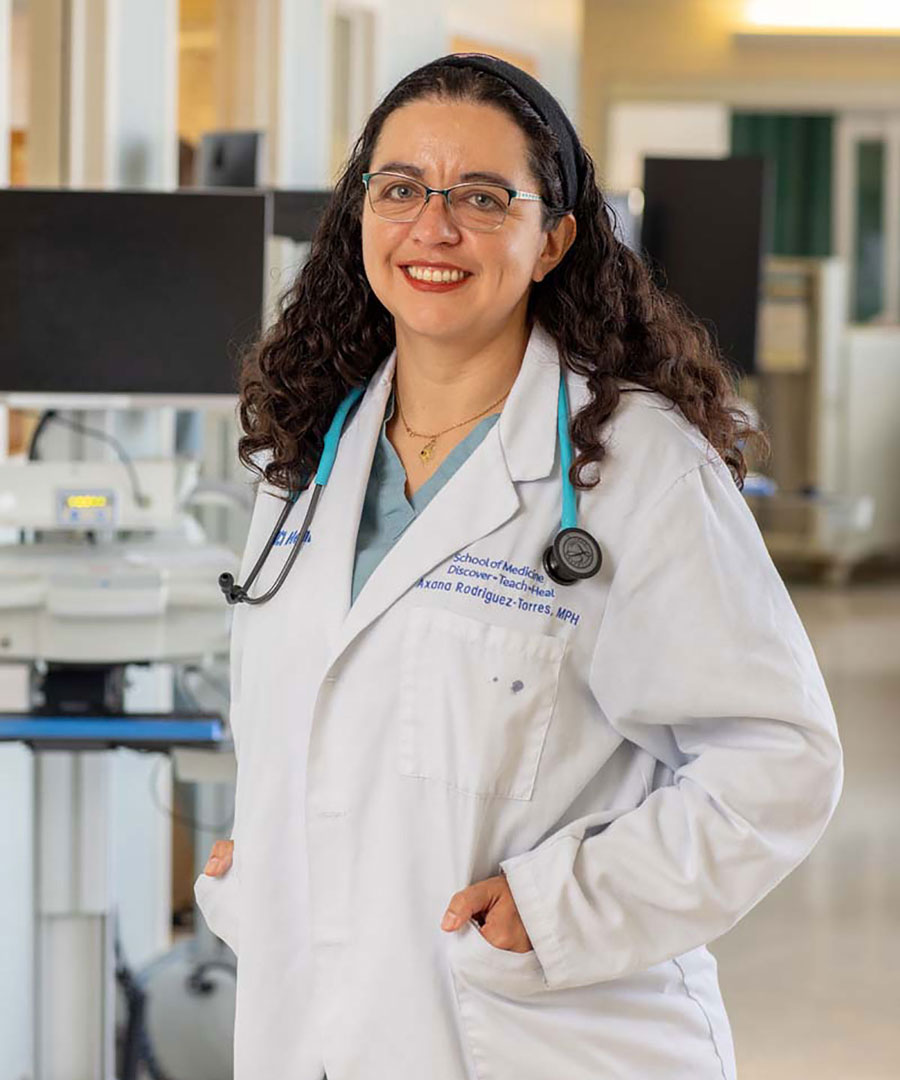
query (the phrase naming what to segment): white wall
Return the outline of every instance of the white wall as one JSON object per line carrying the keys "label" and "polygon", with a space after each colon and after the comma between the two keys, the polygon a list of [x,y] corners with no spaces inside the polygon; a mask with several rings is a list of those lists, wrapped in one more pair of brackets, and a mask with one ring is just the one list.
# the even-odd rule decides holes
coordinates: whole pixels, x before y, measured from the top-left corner
{"label": "white wall", "polygon": [[[174,187],[177,182],[177,0],[155,0],[151,5],[144,0],[116,0],[110,7],[111,65],[107,102],[110,113],[108,132],[112,173],[111,185],[115,187]],[[143,57],[153,57],[153,63],[140,62]]]}
{"label": "white wall", "polygon": [[[540,80],[561,102],[575,125],[579,127],[579,99],[582,10],[581,0],[557,0],[553,4],[536,0],[494,0],[490,3],[480,0],[374,0],[310,0],[307,6],[330,10],[360,8],[371,10],[375,16],[374,105],[405,75],[416,68],[449,52],[453,38],[457,36],[484,41],[486,50],[505,48],[534,58]],[[321,83],[323,115],[331,116],[330,84]],[[358,135],[359,131],[352,133],[351,143]]]}
{"label": "white wall", "polygon": [[435,6],[416,0],[373,0],[368,6],[375,12],[375,100],[379,100],[407,73],[447,51],[446,11],[442,4],[437,11]]}
{"label": "white wall", "polygon": [[[9,118],[10,126],[14,128],[23,128],[27,126],[28,107],[27,94],[28,72],[27,68],[29,24],[25,4],[20,0],[16,0],[12,7],[10,74],[9,90],[10,96]],[[0,2],[0,12],[5,5]]]}
{"label": "white wall", "polygon": [[298,3],[294,0],[283,0],[280,13],[278,55],[272,58],[274,68],[280,73],[277,92],[277,113],[278,133],[275,157],[275,183],[287,187],[313,188],[327,185],[330,168],[330,150],[332,32],[331,3],[323,0]]}
{"label": "white wall", "polygon": [[8,131],[11,126],[12,90],[11,58],[12,48],[12,11],[9,0],[0,0],[0,136],[0,187],[9,183],[9,138]]}
{"label": "white wall", "polygon": [[611,191],[621,191],[643,186],[643,163],[645,156],[674,157],[724,157],[730,154],[730,110],[722,103],[692,102],[618,102],[610,105],[607,165],[601,181]]}
{"label": "white wall", "polygon": [[581,0],[557,0],[547,4],[539,0],[494,0],[488,4],[483,0],[452,0],[447,7],[446,27],[448,38],[453,35],[476,38],[534,56],[539,79],[560,101],[578,129],[582,7]]}
{"label": "white wall", "polygon": [[[34,895],[33,818],[31,810],[35,797],[33,755],[24,745],[15,743],[0,744],[0,814],[5,825],[0,834],[0,966],[0,1080],[15,1080],[33,1075],[34,980],[33,967],[34,941]],[[24,694],[17,700],[9,694],[9,686],[0,688],[4,698],[0,707],[11,710],[25,706]]]}

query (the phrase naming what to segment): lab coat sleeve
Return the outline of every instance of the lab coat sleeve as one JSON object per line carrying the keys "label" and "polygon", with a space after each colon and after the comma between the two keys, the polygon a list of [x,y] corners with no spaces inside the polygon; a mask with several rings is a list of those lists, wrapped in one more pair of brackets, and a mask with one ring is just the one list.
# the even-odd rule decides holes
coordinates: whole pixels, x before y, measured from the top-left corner
{"label": "lab coat sleeve", "polygon": [[825,829],[839,798],[843,780],[842,752],[832,706],[810,642],[749,509],[720,457],[681,475],[650,508],[637,512],[614,573],[589,672],[590,690],[616,732],[656,757],[655,786],[638,806],[612,819],[600,813],[570,822],[532,849],[500,863],[550,989],[578,986],[628,975],[705,944],[726,932],[807,856]]}

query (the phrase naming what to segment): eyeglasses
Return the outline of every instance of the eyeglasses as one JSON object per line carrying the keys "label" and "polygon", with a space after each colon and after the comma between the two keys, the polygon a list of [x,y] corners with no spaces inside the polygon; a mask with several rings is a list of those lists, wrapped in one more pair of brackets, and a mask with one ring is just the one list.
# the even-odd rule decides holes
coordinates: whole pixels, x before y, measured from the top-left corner
{"label": "eyeglasses", "polygon": [[457,226],[476,231],[489,232],[498,229],[506,218],[511,202],[515,198],[544,202],[542,195],[514,189],[491,183],[474,182],[457,184],[445,189],[434,189],[401,174],[387,172],[363,173],[362,179],[367,191],[369,203],[374,213],[380,217],[396,222],[413,222],[419,218],[432,194],[442,195],[445,199],[451,219]]}

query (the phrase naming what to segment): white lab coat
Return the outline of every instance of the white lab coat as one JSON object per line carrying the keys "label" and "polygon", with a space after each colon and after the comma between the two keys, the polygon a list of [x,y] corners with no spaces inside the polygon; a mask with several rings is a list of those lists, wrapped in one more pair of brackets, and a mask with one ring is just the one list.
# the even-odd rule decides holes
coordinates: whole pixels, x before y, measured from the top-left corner
{"label": "white lab coat", "polygon": [[[692,425],[659,394],[627,393],[607,426],[611,439],[598,487],[578,494],[579,524],[596,536],[604,556],[599,574],[571,587],[555,586],[543,572],[540,555],[560,525],[561,489],[556,431],[559,360],[554,340],[537,325],[500,420],[389,552],[349,606],[357,525],[394,370],[395,351],[381,364],[348,426],[304,547],[280,593],[265,606],[237,608],[232,637],[232,713],[238,765],[234,866],[222,879],[200,876],[196,894],[208,923],[238,953],[235,1080],[501,1080],[730,1080],[736,1075],[732,1039],[708,943],[728,930],[811,851],[832,815],[842,787],[842,754],[832,707],[807,635],[729,470]],[[534,950],[523,954],[494,947],[472,919],[452,934],[439,927],[451,894],[503,869]],[[264,482],[259,488],[240,579],[256,559],[281,506]],[[291,547],[275,547],[253,591],[269,587]],[[584,378],[566,374],[572,415],[587,400]],[[301,525],[311,488],[290,514],[293,530]]]}

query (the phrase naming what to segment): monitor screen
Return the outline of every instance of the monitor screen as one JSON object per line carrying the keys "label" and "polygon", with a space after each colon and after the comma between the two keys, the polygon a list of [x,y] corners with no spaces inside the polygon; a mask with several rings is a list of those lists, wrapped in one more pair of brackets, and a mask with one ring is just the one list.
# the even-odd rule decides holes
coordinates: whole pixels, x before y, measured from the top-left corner
{"label": "monitor screen", "polygon": [[201,139],[196,168],[196,184],[202,187],[258,187],[264,142],[263,133],[256,131],[218,131],[205,133]]}
{"label": "monitor screen", "polygon": [[644,203],[641,243],[658,283],[679,297],[708,326],[712,324],[721,352],[744,374],[755,373],[757,318],[765,244],[768,171],[764,157],[733,157],[722,159],[645,158]]}
{"label": "monitor screen", "polygon": [[274,189],[272,193],[273,199],[273,218],[272,231],[275,236],[290,238],[297,242],[307,242],[311,241],[319,221],[333,194],[331,189],[313,190]]}
{"label": "monitor screen", "polygon": [[86,191],[17,188],[0,190],[0,393],[47,393],[204,395],[236,393],[240,351],[260,332],[263,302],[265,241],[269,216],[269,197],[263,192],[182,192]]}

